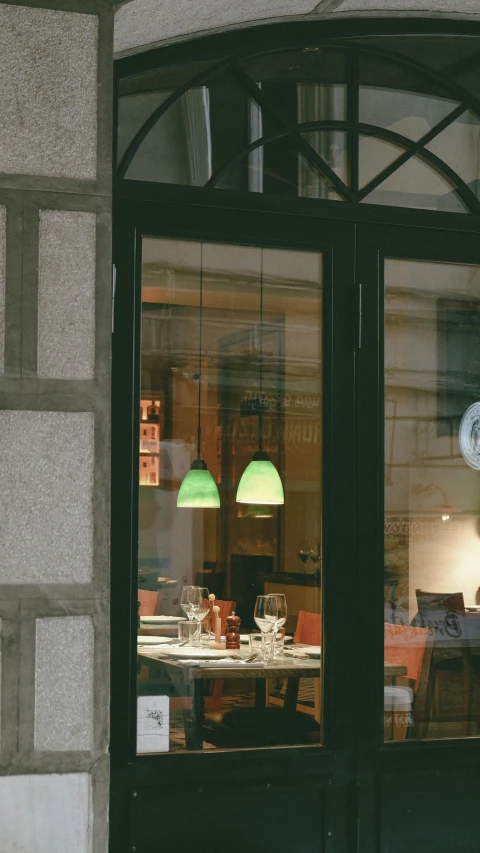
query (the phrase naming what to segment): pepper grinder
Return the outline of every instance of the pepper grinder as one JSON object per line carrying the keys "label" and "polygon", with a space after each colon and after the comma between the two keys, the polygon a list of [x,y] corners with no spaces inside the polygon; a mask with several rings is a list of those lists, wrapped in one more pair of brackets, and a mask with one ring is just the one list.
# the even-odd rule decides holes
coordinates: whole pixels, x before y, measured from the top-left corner
{"label": "pepper grinder", "polygon": [[241,618],[233,613],[230,616],[226,617],[226,622],[227,626],[226,633],[226,649],[240,649],[240,628]]}

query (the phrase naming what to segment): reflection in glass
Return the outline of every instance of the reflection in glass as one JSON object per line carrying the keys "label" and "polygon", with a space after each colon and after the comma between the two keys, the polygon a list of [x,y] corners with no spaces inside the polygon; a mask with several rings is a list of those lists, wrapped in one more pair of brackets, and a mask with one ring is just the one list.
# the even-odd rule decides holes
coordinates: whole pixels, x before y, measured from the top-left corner
{"label": "reflection in glass", "polygon": [[480,121],[471,111],[467,111],[432,140],[426,147],[440,158],[457,173],[464,182],[468,184],[475,194],[480,198],[480,162],[479,158],[480,142]]}
{"label": "reflection in glass", "polygon": [[400,157],[405,152],[405,148],[390,141],[384,140],[371,136],[360,135],[359,144],[359,186],[362,188],[375,178],[385,169]]}
{"label": "reflection in glass", "polygon": [[[157,749],[152,739],[151,752],[271,745],[319,743],[321,711],[320,674],[320,614],[321,544],[322,257],[314,253],[263,249],[263,323],[259,316],[261,248],[203,243],[203,286],[201,436],[200,451],[221,495],[220,508],[177,508],[177,493],[197,453],[199,324],[198,320],[200,243],[147,238],[143,239],[140,458],[149,466],[155,466],[155,480],[139,479],[139,576],[142,580],[139,637],[159,638],[159,647],[139,645],[138,672],[139,723],[161,702],[168,736]],[[233,653],[226,648],[226,619],[234,614],[240,621],[241,642],[233,657],[249,658],[249,634],[258,630],[254,618],[256,598],[263,595],[285,596],[281,615],[274,618],[286,635],[275,642],[267,683],[262,657],[240,665],[238,660],[227,661],[228,676],[217,666]],[[236,502],[238,483],[258,447],[260,410],[263,418],[263,445],[280,476],[286,503],[278,506]],[[218,606],[218,641],[204,630],[194,643],[178,644],[179,620],[212,620],[213,608]],[[315,561],[307,575],[298,569],[298,538],[312,542]],[[285,707],[287,683],[292,697],[301,685],[295,712]],[[199,603],[191,599],[190,587],[205,587]],[[293,652],[308,645],[313,655],[299,659]],[[148,733],[139,733],[142,752],[148,752]],[[264,386],[258,383],[261,352]]]}
{"label": "reflection in glass", "polygon": [[[252,156],[260,149],[255,149],[245,159],[248,175],[250,191],[267,193],[277,195],[289,195],[294,197],[321,198],[336,200],[343,200],[337,193],[329,177],[325,177],[306,155],[298,152],[295,141],[287,137],[268,143],[261,148],[261,156]],[[219,186],[231,186],[233,182],[232,171],[237,169],[237,163],[223,171]],[[343,155],[333,160],[327,150],[328,159],[323,158],[341,178],[342,170]],[[310,145],[309,137],[313,134],[301,134]],[[312,145],[314,152],[316,146]],[[314,139],[316,145],[318,140]]]}
{"label": "reflection in glass", "polygon": [[[120,81],[118,144],[119,177],[124,178],[302,198],[357,201],[384,205],[453,212],[477,212],[476,197],[480,199],[478,159],[480,100],[477,105],[479,52],[474,40],[427,36],[408,39],[360,39],[352,52],[329,44],[312,44],[250,56],[232,55],[228,70],[223,61],[162,68]],[[416,142],[415,156],[364,199],[362,191]],[[436,155],[438,162],[421,156],[425,152]],[[358,111],[358,121],[349,121]],[[142,136],[142,125],[149,132]]]}
{"label": "reflection in glass", "polygon": [[419,139],[458,106],[458,101],[447,97],[440,84],[411,71],[400,65],[368,56],[363,56],[360,61],[359,119],[361,123],[373,125],[394,131],[415,141]]}
{"label": "reflection in glass", "polygon": [[252,78],[263,86],[273,83],[285,86],[314,86],[323,91],[321,97],[324,104],[330,106],[322,114],[322,118],[342,119],[346,117],[346,88],[347,66],[345,54],[340,50],[322,46],[313,45],[287,50],[273,51],[242,61],[241,66]]}
{"label": "reflection in glass", "polygon": [[361,200],[366,203],[466,213],[468,209],[464,201],[455,190],[454,185],[435,168],[419,157],[412,157],[387,178],[375,189]]}
{"label": "reflection in glass", "polygon": [[465,462],[459,442],[459,427],[463,414],[474,401],[480,401],[480,269],[473,266],[408,261],[389,259],[385,267],[385,613],[385,739],[461,737],[480,734],[480,610],[475,601],[480,581],[480,493],[478,473]]}

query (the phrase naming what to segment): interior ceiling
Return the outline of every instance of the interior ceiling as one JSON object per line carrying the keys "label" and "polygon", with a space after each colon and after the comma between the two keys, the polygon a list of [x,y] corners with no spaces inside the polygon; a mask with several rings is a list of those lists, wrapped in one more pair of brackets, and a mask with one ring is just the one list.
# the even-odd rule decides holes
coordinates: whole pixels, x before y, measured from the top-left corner
{"label": "interior ceiling", "polygon": [[290,19],[295,20],[357,17],[362,16],[403,15],[409,18],[413,15],[433,17],[444,16],[463,18],[469,20],[480,20],[480,0],[319,0],[242,0],[241,4],[234,0],[202,0],[201,4],[189,0],[120,0],[116,3],[114,51],[117,56],[124,55],[147,49],[164,43],[207,33]]}

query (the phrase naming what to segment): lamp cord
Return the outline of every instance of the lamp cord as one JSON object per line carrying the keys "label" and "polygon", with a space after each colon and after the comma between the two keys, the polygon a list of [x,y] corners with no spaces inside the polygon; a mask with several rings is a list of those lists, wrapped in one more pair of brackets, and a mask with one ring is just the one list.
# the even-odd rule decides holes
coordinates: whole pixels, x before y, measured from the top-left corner
{"label": "lamp cord", "polygon": [[259,347],[260,353],[259,378],[259,451],[263,452],[263,248],[261,248],[260,279],[260,343]]}
{"label": "lamp cord", "polygon": [[202,371],[202,337],[203,315],[203,244],[201,241],[200,246],[200,271],[199,294],[199,348],[198,371],[198,414],[197,437],[197,451],[198,459],[201,459],[201,393]]}

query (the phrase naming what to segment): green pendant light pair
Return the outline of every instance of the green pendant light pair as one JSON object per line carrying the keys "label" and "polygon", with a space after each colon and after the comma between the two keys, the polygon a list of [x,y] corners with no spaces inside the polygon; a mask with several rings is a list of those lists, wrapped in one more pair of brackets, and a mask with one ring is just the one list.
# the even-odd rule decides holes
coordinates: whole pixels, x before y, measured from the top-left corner
{"label": "green pendant light pair", "polygon": [[[282,483],[278,472],[263,448],[263,249],[261,249],[260,296],[260,360],[259,393],[259,449],[245,470],[240,480],[236,497],[238,503],[268,506],[284,504],[284,493]],[[220,500],[217,486],[204,461],[201,457],[201,392],[203,296],[203,244],[201,244],[200,255],[199,344],[198,399],[197,456],[182,483],[177,498],[177,507],[190,508],[220,508]]]}
{"label": "green pendant light pair", "polygon": [[260,339],[259,380],[259,448],[244,472],[240,480],[236,497],[237,503],[243,503],[268,506],[284,504],[284,490],[278,471],[270,460],[268,455],[263,449],[263,247],[261,253],[260,280],[260,326],[259,335]]}
{"label": "green pendant light pair", "polygon": [[198,414],[197,437],[197,457],[193,462],[190,470],[182,481],[177,498],[177,507],[188,508],[220,508],[220,499],[217,486],[204,461],[201,457],[201,392],[202,370],[202,337],[203,315],[203,246],[201,242],[200,247],[199,325],[199,358],[198,381]]}

